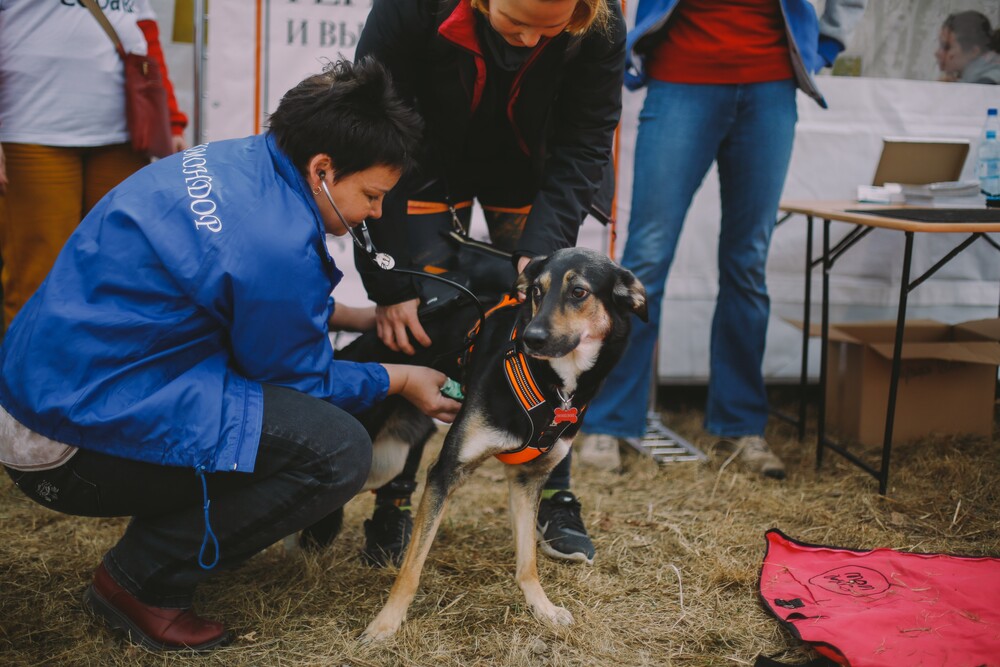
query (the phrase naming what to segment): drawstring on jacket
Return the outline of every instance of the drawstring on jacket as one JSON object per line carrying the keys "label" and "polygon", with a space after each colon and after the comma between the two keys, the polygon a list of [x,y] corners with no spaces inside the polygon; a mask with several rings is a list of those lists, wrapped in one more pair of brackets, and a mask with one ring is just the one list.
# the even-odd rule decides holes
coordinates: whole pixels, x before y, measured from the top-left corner
{"label": "drawstring on jacket", "polygon": [[[197,475],[201,481],[204,501],[203,507],[205,527],[205,532],[199,553],[198,562],[201,567],[206,570],[211,570],[216,566],[220,558],[220,549],[218,540],[211,527],[210,522],[209,513],[210,501],[208,497],[207,484],[205,477],[205,466],[199,466],[196,470]],[[215,558],[211,563],[206,564],[205,559],[206,547],[211,539],[214,548]]]}

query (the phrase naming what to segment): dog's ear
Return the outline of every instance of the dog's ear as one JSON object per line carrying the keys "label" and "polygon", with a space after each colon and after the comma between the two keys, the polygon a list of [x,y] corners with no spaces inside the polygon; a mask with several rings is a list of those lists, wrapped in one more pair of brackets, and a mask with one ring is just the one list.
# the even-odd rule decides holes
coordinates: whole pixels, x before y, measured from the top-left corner
{"label": "dog's ear", "polygon": [[514,283],[514,291],[522,295],[526,294],[531,283],[539,274],[548,256],[539,256],[531,259]]}
{"label": "dog's ear", "polygon": [[616,306],[633,312],[644,322],[648,322],[648,313],[646,293],[645,288],[632,272],[618,265],[616,282],[613,291],[613,296]]}

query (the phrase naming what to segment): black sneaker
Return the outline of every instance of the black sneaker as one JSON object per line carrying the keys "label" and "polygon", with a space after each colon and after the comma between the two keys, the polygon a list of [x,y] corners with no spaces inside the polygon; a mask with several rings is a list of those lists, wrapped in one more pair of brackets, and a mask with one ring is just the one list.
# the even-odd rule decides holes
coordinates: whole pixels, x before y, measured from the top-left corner
{"label": "black sneaker", "polygon": [[372,517],[364,522],[364,527],[366,538],[366,545],[362,553],[362,560],[367,564],[374,567],[383,567],[389,563],[400,565],[413,529],[413,523],[410,506],[399,507],[394,504],[377,504]]}
{"label": "black sneaker", "polygon": [[318,551],[326,547],[333,542],[341,530],[343,523],[344,510],[342,506],[314,524],[302,530],[299,536],[299,545],[303,550]]}
{"label": "black sneaker", "polygon": [[593,564],[595,549],[581,518],[581,505],[572,492],[561,489],[549,498],[541,500],[538,511],[536,526],[536,533],[541,551],[551,558]]}

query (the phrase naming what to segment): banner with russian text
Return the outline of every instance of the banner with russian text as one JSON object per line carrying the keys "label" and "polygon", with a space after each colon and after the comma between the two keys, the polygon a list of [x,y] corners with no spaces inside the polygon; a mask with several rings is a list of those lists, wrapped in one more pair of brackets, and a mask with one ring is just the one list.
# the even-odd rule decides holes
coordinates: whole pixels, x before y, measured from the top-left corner
{"label": "banner with russian text", "polygon": [[268,115],[275,109],[283,94],[308,75],[320,72],[326,63],[342,59],[353,60],[356,44],[371,6],[370,0],[212,0],[208,19],[207,96],[205,108],[206,139],[217,140],[258,133],[265,128]]}

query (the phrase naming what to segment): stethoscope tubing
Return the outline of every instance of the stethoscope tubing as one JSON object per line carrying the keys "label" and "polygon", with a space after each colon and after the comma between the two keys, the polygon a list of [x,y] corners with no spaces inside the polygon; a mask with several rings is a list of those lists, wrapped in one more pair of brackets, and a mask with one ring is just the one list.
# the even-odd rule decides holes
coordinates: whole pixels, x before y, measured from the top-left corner
{"label": "stethoscope tubing", "polygon": [[376,249],[372,241],[365,220],[358,225],[363,238],[359,237],[355,228],[348,224],[335,202],[324,178],[320,178],[321,188],[342,224],[357,246],[372,263],[382,270],[436,280],[442,282],[464,294],[475,304],[480,314],[480,321],[485,320],[486,315],[484,306],[472,291],[463,285],[442,276],[416,270],[397,268],[393,257]]}

